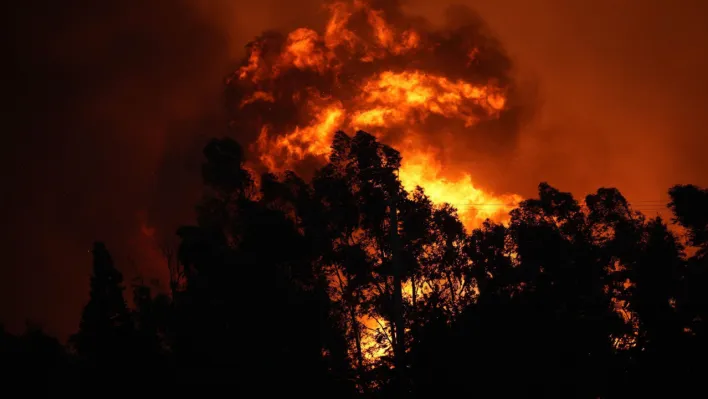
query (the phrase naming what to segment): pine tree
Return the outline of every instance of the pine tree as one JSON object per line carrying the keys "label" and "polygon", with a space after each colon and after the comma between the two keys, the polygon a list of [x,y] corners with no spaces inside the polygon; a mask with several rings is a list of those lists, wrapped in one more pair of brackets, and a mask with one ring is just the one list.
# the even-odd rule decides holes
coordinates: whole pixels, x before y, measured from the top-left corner
{"label": "pine tree", "polygon": [[123,296],[123,275],[115,268],[111,256],[103,243],[95,242],[93,248],[93,272],[90,282],[90,300],[84,308],[80,324],[79,332],[72,337],[71,341],[79,356],[83,358],[92,366],[99,366],[117,363],[128,353],[132,325],[129,312]]}

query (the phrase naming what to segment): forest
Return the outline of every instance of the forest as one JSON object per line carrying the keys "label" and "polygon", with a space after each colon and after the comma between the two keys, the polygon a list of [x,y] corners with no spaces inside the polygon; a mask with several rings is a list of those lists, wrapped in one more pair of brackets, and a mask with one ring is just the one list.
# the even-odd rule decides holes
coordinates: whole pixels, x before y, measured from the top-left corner
{"label": "forest", "polygon": [[344,398],[464,396],[497,397],[590,398],[635,397],[664,392],[680,398],[702,392],[708,341],[708,189],[685,184],[669,188],[671,220],[647,217],[634,209],[616,188],[602,188],[582,199],[541,182],[537,198],[522,200],[505,225],[487,221],[479,228],[467,231],[453,206],[433,204],[422,188],[406,193],[396,174],[402,160],[399,152],[361,130],[352,137],[340,131],[335,135],[328,162],[308,181],[291,172],[255,176],[245,165],[245,150],[232,138],[213,139],[203,150],[204,197],[196,207],[196,224],[178,229],[179,247],[165,254],[170,275],[169,292],[160,292],[148,283],[124,281],[109,252],[110,243],[94,242],[90,297],[82,311],[80,327],[65,345],[31,324],[22,335],[0,332],[1,359],[9,385],[18,384],[24,393],[83,396],[176,395],[314,396]]}

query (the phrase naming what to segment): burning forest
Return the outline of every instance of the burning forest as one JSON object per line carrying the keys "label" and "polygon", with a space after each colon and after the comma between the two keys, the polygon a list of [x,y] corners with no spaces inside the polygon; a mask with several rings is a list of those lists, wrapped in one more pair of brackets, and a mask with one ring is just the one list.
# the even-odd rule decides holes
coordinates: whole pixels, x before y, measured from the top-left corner
{"label": "burning forest", "polygon": [[227,79],[229,101],[233,113],[233,126],[239,137],[252,137],[250,148],[267,171],[281,172],[289,168],[300,173],[325,162],[336,130],[367,131],[382,141],[399,149],[403,158],[399,173],[403,186],[411,192],[419,185],[436,204],[449,203],[456,207],[467,227],[478,227],[485,219],[504,220],[521,198],[513,194],[494,195],[481,189],[470,174],[462,173],[451,179],[451,165],[445,163],[446,148],[454,147],[459,136],[491,134],[489,126],[504,118],[514,118],[515,96],[513,81],[509,77],[510,62],[494,39],[477,19],[445,30],[433,30],[423,21],[406,16],[394,2],[333,2],[325,7],[329,17],[321,29],[300,28],[286,34],[265,33],[249,44],[247,57],[243,66]]}
{"label": "burning forest", "polygon": [[[402,187],[411,194],[419,186],[432,203],[452,205],[467,229],[480,227],[486,219],[508,223],[509,213],[522,199],[516,194],[494,195],[476,186],[474,178],[465,172],[453,179],[443,157],[446,147],[454,147],[458,135],[489,134],[480,124],[493,124],[508,116],[514,105],[514,85],[509,76],[510,62],[494,39],[480,22],[473,19],[457,26],[433,31],[424,21],[406,16],[394,2],[331,2],[322,7],[328,18],[319,30],[302,27],[285,34],[274,32],[264,33],[249,44],[243,65],[226,79],[229,106],[233,112],[232,127],[239,138],[253,137],[247,149],[258,161],[250,165],[253,170],[281,173],[290,170],[309,175],[312,169],[327,163],[337,131],[365,131],[401,151],[402,160],[397,171]],[[370,363],[390,351],[393,339],[384,317],[356,310],[356,324],[363,322],[361,328],[350,325],[356,346],[351,349]],[[344,276],[341,270],[334,270],[329,276],[333,291],[340,300],[347,290],[352,276]],[[459,296],[471,295],[471,286],[460,282]],[[415,298],[415,283],[410,281],[405,288],[407,296]],[[377,250],[375,244],[367,249],[374,258]],[[367,288],[359,291],[364,297],[371,296]]]}
{"label": "burning forest", "polygon": [[[90,295],[81,313],[79,328],[64,345],[31,323],[21,335],[0,329],[0,363],[10,370],[45,382],[52,394],[65,390],[78,396],[133,395],[275,395],[356,398],[405,398],[453,395],[502,397],[621,398],[651,394],[662,388],[684,397],[701,388],[708,345],[708,215],[708,188],[683,183],[668,188],[668,201],[639,205],[669,212],[672,220],[642,213],[616,188],[600,187],[582,199],[542,181],[533,197],[489,189],[489,177],[468,166],[474,152],[495,151],[494,142],[511,147],[527,111],[507,53],[479,17],[455,7],[442,27],[405,12],[400,2],[387,0],[332,1],[323,5],[321,22],[287,31],[265,31],[249,43],[244,58],[223,81],[225,135],[210,134],[198,166],[201,182],[194,221],[175,230],[178,245],[162,247],[166,281],[146,283],[142,278],[131,279],[101,240],[91,247]],[[161,226],[152,226],[142,211],[140,236],[156,246]],[[157,202],[161,208],[177,207],[178,199]],[[36,374],[38,366],[54,372]]]}

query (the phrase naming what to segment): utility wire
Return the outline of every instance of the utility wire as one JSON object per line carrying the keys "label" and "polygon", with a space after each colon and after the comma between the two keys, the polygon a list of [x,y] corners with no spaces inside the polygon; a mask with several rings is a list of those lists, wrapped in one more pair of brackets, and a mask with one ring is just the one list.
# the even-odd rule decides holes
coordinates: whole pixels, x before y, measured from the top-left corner
{"label": "utility wire", "polygon": [[[664,212],[671,211],[667,204],[671,201],[667,199],[666,201],[658,200],[644,200],[628,201],[629,207],[631,210],[645,213],[656,212]],[[478,209],[482,209],[485,207],[518,206],[512,202],[504,203],[499,202],[493,203],[492,202],[486,203],[461,203],[441,202],[454,207],[459,210]],[[584,207],[584,204],[580,205]]]}
{"label": "utility wire", "polygon": [[[669,200],[665,201],[651,200],[645,200],[643,201],[628,201],[630,207],[634,203],[640,203],[646,205],[664,205],[669,203]],[[464,203],[451,203],[449,204],[470,205],[508,205],[509,203],[498,202],[498,203],[485,202],[477,203],[466,202]]]}
{"label": "utility wire", "polygon": [[[636,204],[640,207],[659,207],[663,208],[667,206],[670,200],[663,201],[653,200],[645,200],[641,201],[628,201],[629,206],[633,208],[637,208],[632,204]],[[512,205],[512,202],[498,202],[494,203],[490,202],[475,203],[469,202],[461,203],[445,202],[454,206],[505,206]]]}

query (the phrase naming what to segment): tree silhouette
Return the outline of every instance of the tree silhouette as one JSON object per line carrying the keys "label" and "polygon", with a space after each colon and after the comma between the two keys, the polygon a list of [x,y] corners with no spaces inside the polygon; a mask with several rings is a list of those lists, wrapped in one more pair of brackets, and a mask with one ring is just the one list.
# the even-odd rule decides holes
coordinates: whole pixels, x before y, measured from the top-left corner
{"label": "tree silhouette", "polygon": [[671,201],[668,205],[674,214],[674,220],[687,231],[687,242],[694,250],[694,254],[687,259],[684,272],[679,277],[681,281],[680,291],[677,295],[677,303],[688,344],[680,354],[683,367],[678,370],[683,371],[680,381],[687,390],[692,388],[698,389],[697,382],[707,369],[704,361],[708,353],[708,294],[705,288],[708,283],[708,189],[702,189],[693,185],[676,185],[669,190]]}
{"label": "tree silhouette", "polygon": [[115,268],[111,256],[103,243],[95,242],[92,250],[93,260],[93,273],[90,280],[90,299],[84,308],[78,332],[71,337],[71,342],[78,354],[90,365],[94,367],[111,367],[116,362],[124,360],[131,348],[131,337],[133,326],[127,306],[123,296],[123,275]]}
{"label": "tree silhouette", "polygon": [[[88,396],[108,393],[95,388],[97,383],[118,395],[140,393],[215,396],[222,392],[327,396],[332,397],[425,397],[437,395],[608,398],[647,395],[663,389],[684,397],[700,391],[708,352],[707,311],[708,191],[694,186],[675,186],[669,190],[675,225],[637,213],[616,188],[602,188],[580,200],[543,182],[536,197],[520,202],[507,226],[487,220],[478,228],[466,231],[453,205],[432,203],[421,187],[407,193],[396,176],[401,154],[364,132],[335,134],[329,159],[308,182],[291,171],[254,177],[246,167],[243,148],[230,138],[214,139],[204,148],[204,196],[196,208],[196,224],[178,228],[179,248],[165,252],[170,280],[169,294],[153,293],[156,287],[136,278],[132,287],[132,308],[125,305],[122,276],[102,242],[94,244],[90,299],[84,309],[79,330],[70,340],[70,352],[31,324],[23,335],[0,334],[1,361],[15,373],[51,383],[53,388]],[[36,393],[48,392],[37,384]]]}
{"label": "tree silhouette", "polygon": [[239,370],[235,378],[243,383],[267,376],[276,376],[282,385],[264,388],[265,392],[278,390],[285,386],[292,393],[321,392],[330,395],[347,390],[348,373],[336,316],[332,314],[326,285],[315,264],[317,237],[305,224],[307,219],[297,216],[296,208],[307,209],[309,192],[297,192],[299,180],[292,178],[281,182],[268,175],[263,177],[260,192],[256,192],[252,175],[244,169],[241,147],[231,139],[213,140],[205,149],[204,180],[210,191],[198,208],[198,226],[180,228],[179,234],[182,238],[179,255],[186,280],[185,288],[179,295],[177,311],[180,316],[175,345],[179,364],[200,364],[204,367],[215,367]]}
{"label": "tree silhouette", "polygon": [[[708,244],[708,189],[701,189],[693,185],[678,185],[673,187],[668,191],[672,201],[668,205],[675,215],[675,220],[682,226],[688,230],[689,236],[689,243],[694,246],[701,248],[705,251]],[[704,252],[698,256],[705,256]]]}

